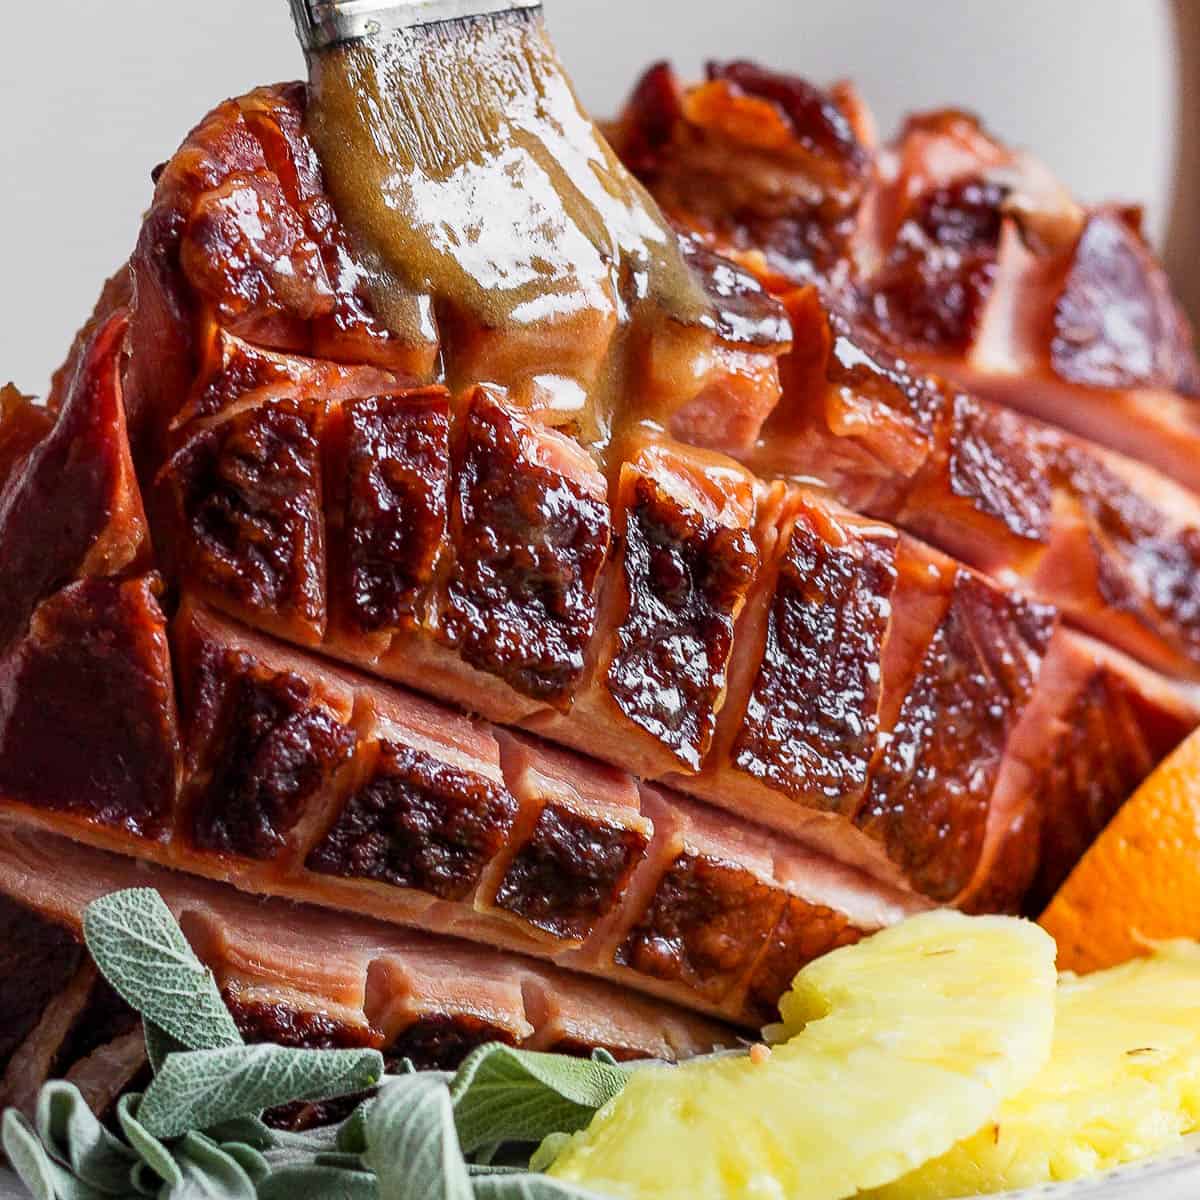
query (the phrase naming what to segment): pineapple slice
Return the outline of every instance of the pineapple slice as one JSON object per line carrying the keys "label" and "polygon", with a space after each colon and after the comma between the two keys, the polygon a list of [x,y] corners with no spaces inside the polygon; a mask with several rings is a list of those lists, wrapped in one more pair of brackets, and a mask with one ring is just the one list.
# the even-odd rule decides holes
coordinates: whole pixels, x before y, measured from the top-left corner
{"label": "pineapple slice", "polygon": [[1053,941],[1034,925],[1007,918],[971,918],[955,913],[934,911],[826,956],[803,970],[782,1005],[784,1023],[775,1031],[790,1039],[767,1053],[717,1057],[674,1068],[648,1068],[635,1074],[624,1091],[563,1149],[549,1174],[612,1196],[657,1200],[835,1200],[898,1178],[973,1133],[993,1117],[1003,1100],[1029,1083],[1048,1058],[1053,1024],[1055,978]]}
{"label": "pineapple slice", "polygon": [[1193,943],[1171,943],[1154,956],[1083,978],[1063,976],[1051,1060],[1031,1086],[1003,1104],[994,1121],[946,1154],[875,1194],[887,1200],[932,1200],[1019,1188],[1093,1174],[1159,1151],[1200,1126],[1200,947]]}

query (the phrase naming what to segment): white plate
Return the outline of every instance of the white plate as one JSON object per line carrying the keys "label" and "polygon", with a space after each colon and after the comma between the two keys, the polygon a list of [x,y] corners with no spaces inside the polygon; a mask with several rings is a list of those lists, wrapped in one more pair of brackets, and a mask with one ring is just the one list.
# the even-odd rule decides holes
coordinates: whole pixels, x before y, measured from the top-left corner
{"label": "white plate", "polygon": [[[1200,1134],[1188,1138],[1171,1152],[1127,1166],[1102,1177],[1062,1184],[1047,1184],[1035,1188],[993,1196],[987,1200],[1200,1200]],[[27,1194],[10,1172],[0,1171],[0,1200],[28,1200]],[[295,1200],[306,1200],[302,1195]]]}
{"label": "white plate", "polygon": [[1063,1184],[1047,1184],[1036,1188],[1007,1193],[991,1200],[1200,1200],[1200,1135],[1194,1135],[1169,1152],[1129,1165],[1102,1177]]}

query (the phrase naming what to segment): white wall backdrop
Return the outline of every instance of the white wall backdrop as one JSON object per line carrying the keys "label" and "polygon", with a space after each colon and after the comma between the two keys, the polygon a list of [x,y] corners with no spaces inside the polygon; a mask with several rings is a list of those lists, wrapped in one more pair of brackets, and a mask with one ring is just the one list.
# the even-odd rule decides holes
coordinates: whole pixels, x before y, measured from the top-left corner
{"label": "white wall backdrop", "polygon": [[[887,131],[908,108],[951,102],[980,112],[1005,136],[1042,154],[1081,195],[1150,199],[1153,227],[1159,230],[1172,173],[1176,74],[1167,9],[1157,0],[665,0],[546,0],[550,23],[585,100],[600,112],[612,112],[643,65],[666,56],[691,72],[707,57],[751,56],[824,82],[846,74],[858,80]],[[64,5],[0,0],[0,382],[10,377],[27,390],[41,390],[106,277],[128,252],[150,193],[149,173],[214,101],[259,83],[297,76],[303,67],[283,0],[70,0]]]}

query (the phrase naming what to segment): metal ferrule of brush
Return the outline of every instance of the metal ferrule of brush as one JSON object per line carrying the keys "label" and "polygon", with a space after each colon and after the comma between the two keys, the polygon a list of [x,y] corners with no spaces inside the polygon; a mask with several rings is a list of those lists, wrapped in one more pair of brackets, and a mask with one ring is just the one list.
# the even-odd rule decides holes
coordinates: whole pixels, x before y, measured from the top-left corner
{"label": "metal ferrule of brush", "polygon": [[372,37],[384,32],[453,20],[519,10],[541,8],[541,0],[289,0],[299,36],[306,51],[320,50],[333,45]]}

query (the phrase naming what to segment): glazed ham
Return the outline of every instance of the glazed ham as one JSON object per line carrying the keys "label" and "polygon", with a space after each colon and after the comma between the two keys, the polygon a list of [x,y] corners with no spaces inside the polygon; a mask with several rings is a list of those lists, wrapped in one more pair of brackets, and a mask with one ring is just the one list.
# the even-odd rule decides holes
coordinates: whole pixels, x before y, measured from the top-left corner
{"label": "glazed ham", "polygon": [[[1197,504],[1183,481],[917,369],[881,295],[916,328],[923,303],[890,241],[901,193],[882,184],[865,109],[848,87],[829,94],[740,65],[685,94],[663,68],[650,73],[614,137],[674,221],[644,279],[619,230],[611,279],[518,331],[438,292],[380,272],[378,251],[332,199],[346,183],[320,157],[315,93],[300,85],[263,89],[214,109],[156,175],[155,197],[129,265],[111,280],[42,406],[9,389],[0,396],[0,886],[14,901],[9,927],[46,921],[46,996],[31,997],[7,1054],[40,1056],[37,1074],[88,1059],[59,1049],[96,987],[72,934],[86,899],[135,877],[161,887],[255,1036],[376,1045],[444,1066],[480,1040],[675,1057],[766,1021],[796,970],[810,959],[928,906],[1019,912],[1045,900],[1141,778],[1200,720],[1200,610],[1191,591]],[[959,274],[991,280],[997,269],[970,231]],[[138,1071],[138,1047],[118,1028],[103,1052]],[[645,195],[604,158],[635,213]],[[277,973],[247,981],[232,964],[253,958]]]}

